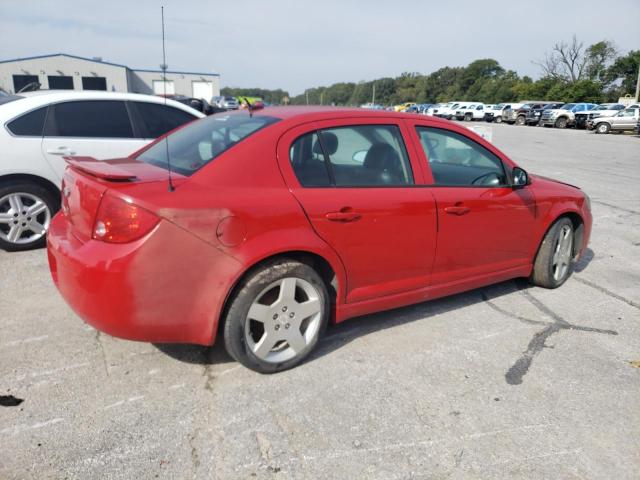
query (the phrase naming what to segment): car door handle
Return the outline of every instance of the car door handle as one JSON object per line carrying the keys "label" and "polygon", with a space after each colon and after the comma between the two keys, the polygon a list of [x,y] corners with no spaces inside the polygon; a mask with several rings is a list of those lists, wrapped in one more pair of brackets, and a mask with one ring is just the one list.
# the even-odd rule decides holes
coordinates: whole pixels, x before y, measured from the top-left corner
{"label": "car door handle", "polygon": [[48,148],[47,153],[53,155],[61,155],[59,156],[66,155],[74,155],[76,151],[72,151],[69,147],[63,146],[62,146],[55,149],[49,149]]}
{"label": "car door handle", "polygon": [[329,212],[325,214],[326,218],[331,221],[344,222],[350,222],[355,221],[361,218],[361,215],[354,211],[348,208],[344,208],[339,211],[335,212]]}
{"label": "car door handle", "polygon": [[460,216],[466,214],[471,211],[469,207],[468,207],[456,205],[456,206],[445,207],[444,209],[446,213]]}

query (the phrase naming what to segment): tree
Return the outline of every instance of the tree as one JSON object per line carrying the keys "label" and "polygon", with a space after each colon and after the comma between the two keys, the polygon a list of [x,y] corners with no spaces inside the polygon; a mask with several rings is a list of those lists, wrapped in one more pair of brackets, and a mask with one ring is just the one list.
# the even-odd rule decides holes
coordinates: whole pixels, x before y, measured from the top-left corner
{"label": "tree", "polygon": [[606,76],[607,81],[611,83],[616,82],[620,85],[614,89],[614,95],[621,96],[627,94],[633,94],[635,91],[638,72],[640,65],[640,50],[629,51],[627,55],[619,57],[615,60],[611,66],[607,69]]}
{"label": "tree", "polygon": [[606,82],[606,75],[608,68],[612,62],[617,56],[617,51],[612,42],[605,40],[596,43],[588,47],[585,53],[586,61],[585,75],[589,80],[602,82]]}
{"label": "tree", "polygon": [[578,41],[576,36],[574,35],[570,44],[563,41],[555,44],[551,52],[548,52],[542,60],[536,63],[542,68],[544,75],[552,78],[570,83],[576,82],[582,78],[588,60],[584,53],[584,42]]}

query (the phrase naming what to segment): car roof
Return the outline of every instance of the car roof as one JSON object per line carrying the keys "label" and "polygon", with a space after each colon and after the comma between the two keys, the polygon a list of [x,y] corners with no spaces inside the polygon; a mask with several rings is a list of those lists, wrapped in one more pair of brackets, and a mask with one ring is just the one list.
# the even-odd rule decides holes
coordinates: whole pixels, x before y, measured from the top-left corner
{"label": "car roof", "polygon": [[151,95],[132,93],[101,91],[50,90],[39,90],[41,91],[28,92],[17,94],[20,99],[3,105],[0,109],[0,119],[6,120],[33,109],[50,104],[66,101],[79,100],[119,100],[140,101],[150,103],[164,104],[165,102],[169,105],[192,114],[198,117],[205,117],[202,113],[186,105],[176,101],[162,97]]}
{"label": "car roof", "polygon": [[[387,110],[377,110],[358,108],[321,106],[289,106],[281,107],[268,107],[255,111],[254,114],[274,117],[283,120],[294,120],[299,123],[345,118],[373,118],[371,117],[402,119],[414,119],[419,118],[415,114],[398,112]],[[439,123],[447,124],[448,121],[434,117],[428,117],[429,121]],[[245,110],[229,113],[230,115],[238,115],[247,114]]]}

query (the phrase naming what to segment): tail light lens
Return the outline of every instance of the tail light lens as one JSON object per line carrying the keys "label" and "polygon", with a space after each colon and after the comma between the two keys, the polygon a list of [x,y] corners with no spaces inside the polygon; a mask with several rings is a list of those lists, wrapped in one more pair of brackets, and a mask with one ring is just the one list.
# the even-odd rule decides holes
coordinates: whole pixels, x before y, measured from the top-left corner
{"label": "tail light lens", "polygon": [[155,215],[149,211],[117,197],[106,194],[102,199],[96,217],[93,230],[93,239],[104,241],[110,243],[126,243],[139,239],[148,233],[156,226],[160,219]]}

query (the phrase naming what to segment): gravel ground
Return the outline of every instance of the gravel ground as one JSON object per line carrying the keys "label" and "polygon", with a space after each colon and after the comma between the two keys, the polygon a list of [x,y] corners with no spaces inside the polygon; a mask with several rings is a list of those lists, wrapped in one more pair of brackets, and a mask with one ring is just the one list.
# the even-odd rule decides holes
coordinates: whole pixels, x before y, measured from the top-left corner
{"label": "gravel ground", "polygon": [[237,365],[218,344],[212,348],[153,345],[119,340],[101,334],[81,322],[59,297],[50,279],[44,250],[0,256],[0,394],[24,400],[17,406],[0,406],[0,478],[221,479],[269,478],[492,479],[637,479],[640,468],[640,367],[640,314],[640,138],[629,135],[596,135],[580,131],[494,125],[493,142],[528,170],[582,186],[592,197],[594,228],[590,248],[571,279],[560,290],[548,291],[514,281],[436,301],[356,319],[330,328],[312,358],[300,367],[281,374],[262,376]]}

